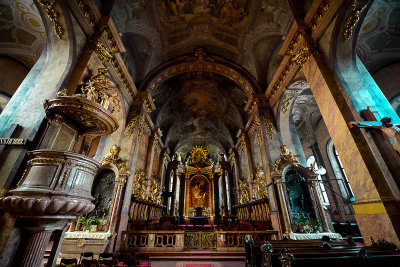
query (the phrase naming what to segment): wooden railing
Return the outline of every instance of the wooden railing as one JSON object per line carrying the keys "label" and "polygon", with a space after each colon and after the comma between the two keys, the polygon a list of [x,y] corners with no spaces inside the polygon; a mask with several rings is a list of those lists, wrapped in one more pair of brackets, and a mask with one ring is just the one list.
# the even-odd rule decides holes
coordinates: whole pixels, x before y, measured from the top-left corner
{"label": "wooden railing", "polygon": [[157,204],[142,200],[136,199],[131,202],[130,212],[129,216],[130,218],[133,222],[137,222],[149,220],[155,220],[159,219],[162,215],[163,206],[157,205]]}
{"label": "wooden railing", "polygon": [[266,221],[270,221],[270,210],[269,206],[268,199],[259,199],[261,200],[256,200],[248,203],[237,206],[236,205],[237,215],[238,219],[242,220],[261,221],[259,222]]}

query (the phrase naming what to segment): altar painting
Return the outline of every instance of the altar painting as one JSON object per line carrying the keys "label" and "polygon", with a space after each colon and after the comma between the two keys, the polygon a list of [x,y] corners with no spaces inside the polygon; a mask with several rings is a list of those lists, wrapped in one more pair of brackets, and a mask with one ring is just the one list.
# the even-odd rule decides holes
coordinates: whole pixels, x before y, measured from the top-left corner
{"label": "altar painting", "polygon": [[192,208],[199,207],[199,206],[204,208],[205,209],[209,209],[210,207],[210,187],[208,179],[205,176],[201,175],[196,175],[190,180],[189,191],[189,195],[190,203],[189,207]]}

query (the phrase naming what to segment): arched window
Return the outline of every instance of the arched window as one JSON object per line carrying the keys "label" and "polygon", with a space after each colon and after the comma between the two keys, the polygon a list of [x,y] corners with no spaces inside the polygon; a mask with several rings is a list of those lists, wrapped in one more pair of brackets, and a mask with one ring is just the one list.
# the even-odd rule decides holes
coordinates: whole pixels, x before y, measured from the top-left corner
{"label": "arched window", "polygon": [[331,138],[327,144],[327,153],[332,167],[338,183],[340,190],[344,198],[350,199],[354,197],[352,190],[349,183],[342,164],[336,149],[335,148]]}
{"label": "arched window", "polygon": [[5,108],[10,99],[10,97],[3,93],[0,93],[0,115]]}
{"label": "arched window", "polygon": [[321,203],[324,205],[330,205],[330,204],[326,190],[326,189],[322,181],[322,175],[326,174],[326,170],[323,167],[319,166],[318,165],[316,161],[314,156],[310,156],[307,160],[307,165],[310,166],[312,165],[314,169],[318,175],[317,179],[322,182],[317,183],[319,184],[318,188],[317,186],[321,200]]}

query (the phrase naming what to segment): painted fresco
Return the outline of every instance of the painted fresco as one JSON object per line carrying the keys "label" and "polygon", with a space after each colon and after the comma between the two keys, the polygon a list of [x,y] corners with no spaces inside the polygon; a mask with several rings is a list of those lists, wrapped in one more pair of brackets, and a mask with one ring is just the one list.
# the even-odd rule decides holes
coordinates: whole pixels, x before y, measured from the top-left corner
{"label": "painted fresco", "polygon": [[250,0],[158,0],[157,7],[161,18],[164,22],[174,26],[178,26],[183,24],[187,24],[195,19],[204,19],[218,24],[229,25],[236,24],[242,22],[246,15],[249,8]]}
{"label": "painted fresco", "polygon": [[218,94],[214,93],[217,91],[216,84],[210,81],[191,81],[184,84],[185,94],[181,94],[174,102],[172,108],[178,119],[178,134],[185,135],[196,135],[217,134],[221,126],[221,116],[225,110],[225,104],[226,100]]}

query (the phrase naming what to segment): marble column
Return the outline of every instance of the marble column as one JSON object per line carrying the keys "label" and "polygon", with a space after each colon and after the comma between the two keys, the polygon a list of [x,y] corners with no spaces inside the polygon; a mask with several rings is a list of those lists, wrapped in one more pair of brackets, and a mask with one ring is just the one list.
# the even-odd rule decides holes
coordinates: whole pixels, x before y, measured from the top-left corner
{"label": "marble column", "polygon": [[285,200],[285,196],[283,184],[284,184],[284,182],[282,178],[275,180],[274,184],[275,183],[276,184],[280,202],[282,211],[283,221],[284,219],[285,234],[289,234],[292,233],[291,223],[290,221],[289,214],[287,208],[288,206]]}
{"label": "marble column", "polygon": [[176,167],[173,171],[173,188],[172,190],[173,194],[171,198],[171,215],[175,216],[175,206],[176,194],[180,192],[177,192],[177,171]]}
{"label": "marble column", "polygon": [[126,178],[121,178],[121,177],[116,179],[116,184],[117,184],[115,196],[111,215],[108,230],[109,233],[112,233],[115,227],[116,220],[117,218],[117,213],[120,206],[121,205],[119,205],[123,188],[126,182]]}
{"label": "marble column", "polygon": [[380,155],[376,145],[369,134],[360,129],[349,129],[347,122],[359,120],[359,116],[347,94],[337,82],[322,54],[317,51],[312,51],[302,70],[309,84],[326,126],[338,152],[345,171],[353,190],[356,201],[353,205],[357,222],[362,235],[367,245],[371,245],[370,236],[376,240],[383,239],[400,246],[400,224],[399,201],[400,193],[395,181],[397,179],[390,171],[389,167]]}
{"label": "marble column", "polygon": [[227,203],[227,196],[226,185],[226,181],[225,174],[226,176],[226,171],[223,171],[220,178],[221,180],[222,188],[223,204],[223,212],[224,216],[228,216]]}
{"label": "marble column", "polygon": [[53,231],[48,231],[40,229],[31,228],[29,229],[30,233],[23,253],[21,256],[21,259],[18,266],[29,267],[37,267],[42,266],[43,255],[44,255],[51,236]]}

